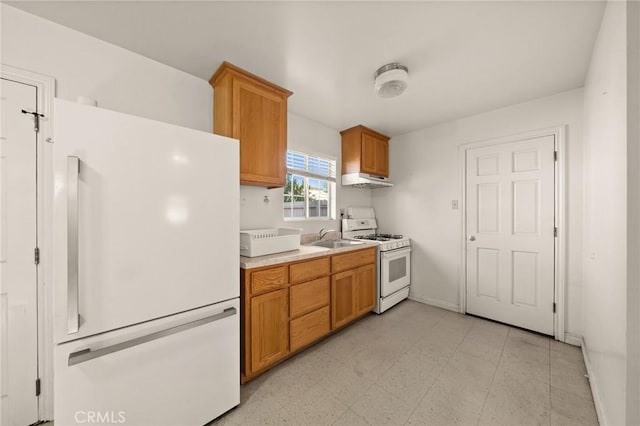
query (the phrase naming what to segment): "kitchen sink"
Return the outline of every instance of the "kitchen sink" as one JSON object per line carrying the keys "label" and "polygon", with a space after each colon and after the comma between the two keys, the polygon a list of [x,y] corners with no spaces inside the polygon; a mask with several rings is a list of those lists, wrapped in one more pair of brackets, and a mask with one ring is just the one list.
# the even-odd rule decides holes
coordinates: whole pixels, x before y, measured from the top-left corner
{"label": "kitchen sink", "polygon": [[335,248],[340,248],[353,246],[360,245],[364,244],[364,242],[349,240],[328,240],[324,241],[315,241],[306,245],[323,247],[332,249]]}

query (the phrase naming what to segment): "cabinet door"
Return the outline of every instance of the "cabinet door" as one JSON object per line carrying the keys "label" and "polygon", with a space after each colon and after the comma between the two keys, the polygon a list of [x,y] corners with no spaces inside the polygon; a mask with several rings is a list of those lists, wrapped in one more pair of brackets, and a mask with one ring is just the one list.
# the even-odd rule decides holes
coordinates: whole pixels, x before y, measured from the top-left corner
{"label": "cabinet door", "polygon": [[388,177],[388,140],[377,137],[366,132],[363,132],[361,139],[361,170],[366,173]]}
{"label": "cabinet door", "polygon": [[355,305],[354,300],[356,280],[356,275],[354,271],[346,271],[332,276],[331,285],[331,328],[335,329],[349,322],[355,318]]}
{"label": "cabinet door", "polygon": [[234,79],[233,84],[233,137],[240,140],[240,183],[262,185],[270,187],[284,186],[286,170],[287,128],[286,122],[287,114],[287,103],[286,99],[276,95],[272,92],[242,79]]}
{"label": "cabinet door", "polygon": [[388,150],[388,140],[378,139],[376,146],[376,163],[375,167],[377,172],[374,174],[378,175],[388,177],[389,173],[388,166],[389,159]]}
{"label": "cabinet door", "polygon": [[360,316],[370,312],[375,307],[376,289],[376,269],[374,264],[361,267],[355,271],[356,277],[355,281],[356,285],[355,294],[355,315]]}
{"label": "cabinet door", "polygon": [[252,373],[260,370],[275,362],[289,353],[288,294],[288,289],[282,289],[251,298],[251,365]]}
{"label": "cabinet door", "polygon": [[361,138],[361,170],[366,173],[375,174],[376,170],[376,148],[378,139],[373,136],[366,133],[362,133]]}

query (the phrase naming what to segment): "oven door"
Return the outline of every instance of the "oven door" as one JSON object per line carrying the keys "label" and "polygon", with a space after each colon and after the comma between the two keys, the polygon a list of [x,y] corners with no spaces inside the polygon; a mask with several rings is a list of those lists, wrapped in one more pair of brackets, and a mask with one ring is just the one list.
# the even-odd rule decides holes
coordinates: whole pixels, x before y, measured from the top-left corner
{"label": "oven door", "polygon": [[409,286],[410,282],[410,258],[411,248],[408,247],[384,252],[381,252],[380,259],[380,280],[381,286],[380,291],[381,297],[386,297],[405,287]]}

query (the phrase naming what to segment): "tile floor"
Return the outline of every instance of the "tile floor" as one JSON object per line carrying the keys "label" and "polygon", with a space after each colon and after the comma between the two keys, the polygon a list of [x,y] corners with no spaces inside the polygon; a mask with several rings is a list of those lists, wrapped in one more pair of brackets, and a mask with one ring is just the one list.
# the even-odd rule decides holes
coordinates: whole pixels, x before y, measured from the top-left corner
{"label": "tile floor", "polygon": [[337,334],[310,348],[243,386],[241,390],[241,405],[217,420],[218,425],[405,425],[597,425],[597,419],[580,349],[539,335],[469,316],[465,316],[412,301],[406,301],[380,316],[372,314]]}

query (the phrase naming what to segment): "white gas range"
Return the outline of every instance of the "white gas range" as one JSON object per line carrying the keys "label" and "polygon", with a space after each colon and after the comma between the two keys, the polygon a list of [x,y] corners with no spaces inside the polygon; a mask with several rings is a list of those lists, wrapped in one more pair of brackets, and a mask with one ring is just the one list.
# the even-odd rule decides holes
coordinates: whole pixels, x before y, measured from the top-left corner
{"label": "white gas range", "polygon": [[376,232],[378,228],[374,210],[370,208],[349,207],[345,211],[346,218],[342,220],[342,238],[355,239],[378,243],[377,270],[377,299],[374,311],[379,314],[395,305],[409,296],[411,250],[409,238],[395,234],[380,234]]}

